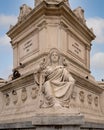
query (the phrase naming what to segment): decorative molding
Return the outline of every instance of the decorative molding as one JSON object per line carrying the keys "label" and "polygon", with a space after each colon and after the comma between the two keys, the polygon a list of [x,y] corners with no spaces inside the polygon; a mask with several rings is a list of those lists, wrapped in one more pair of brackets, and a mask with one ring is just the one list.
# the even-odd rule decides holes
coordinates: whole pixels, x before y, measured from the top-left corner
{"label": "decorative molding", "polygon": [[[33,23],[34,20],[34,22],[38,19],[44,15],[48,16],[50,15],[54,15],[52,14],[59,16],[60,16],[60,14],[66,18],[67,16],[67,20],[70,21],[70,22],[74,28],[78,28],[77,29],[86,39],[90,41],[94,39],[95,37],[95,36],[90,30],[89,28],[88,30],[88,27],[79,22],[74,14],[71,9],[68,8],[64,2],[61,3],[61,5],[60,3],[58,7],[53,5],[54,8],[50,8],[50,7],[46,2],[42,2],[39,6],[32,10],[30,15],[27,15],[25,20],[22,22],[15,25],[7,34],[8,36],[13,38],[14,37],[18,35],[21,31],[22,30]],[[59,8],[60,6],[60,10]],[[74,24],[73,22],[74,20]],[[84,33],[83,31],[84,29]]]}
{"label": "decorative molding", "polygon": [[80,7],[77,8],[73,10],[73,11],[75,15],[76,15],[79,20],[80,21],[84,24],[86,25],[86,21],[84,17],[84,10]]}
{"label": "decorative molding", "polygon": [[35,7],[38,6],[44,1],[48,4],[53,5],[51,4],[57,5],[63,2],[69,7],[70,7],[68,0],[33,0],[35,1],[34,4],[35,2]]}
{"label": "decorative molding", "polygon": [[32,99],[36,99],[38,95],[39,91],[39,87],[35,84],[34,88],[33,86],[31,90],[31,95]]}

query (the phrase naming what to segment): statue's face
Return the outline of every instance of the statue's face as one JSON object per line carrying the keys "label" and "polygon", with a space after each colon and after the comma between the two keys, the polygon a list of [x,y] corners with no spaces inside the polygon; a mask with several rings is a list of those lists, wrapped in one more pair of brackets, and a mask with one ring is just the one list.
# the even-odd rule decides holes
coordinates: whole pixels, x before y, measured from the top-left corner
{"label": "statue's face", "polygon": [[54,63],[58,62],[59,58],[59,56],[57,52],[53,52],[51,55],[51,61]]}

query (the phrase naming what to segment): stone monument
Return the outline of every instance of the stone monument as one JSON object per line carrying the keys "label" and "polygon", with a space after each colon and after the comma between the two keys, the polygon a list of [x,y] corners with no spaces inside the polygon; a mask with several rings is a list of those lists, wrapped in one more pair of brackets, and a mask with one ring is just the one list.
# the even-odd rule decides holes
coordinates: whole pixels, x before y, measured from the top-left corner
{"label": "stone monument", "polygon": [[80,7],[72,11],[68,2],[68,0],[36,0],[34,9],[32,9],[25,4],[20,7],[20,12],[17,24],[11,27],[7,34],[11,39],[11,44],[13,48],[13,73],[8,81],[4,82],[0,87],[0,129],[26,130],[49,130],[47,129],[54,130],[104,130],[104,82],[97,82],[91,74],[90,69],[90,57],[91,43],[95,36],[92,31],[92,30],[87,27],[86,22],[84,15],[84,10]]}

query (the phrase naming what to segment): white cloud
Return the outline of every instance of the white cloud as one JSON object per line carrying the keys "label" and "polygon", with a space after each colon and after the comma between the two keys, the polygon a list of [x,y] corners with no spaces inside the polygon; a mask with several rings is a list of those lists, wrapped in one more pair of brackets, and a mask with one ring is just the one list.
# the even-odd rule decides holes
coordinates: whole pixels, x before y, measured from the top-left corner
{"label": "white cloud", "polygon": [[7,15],[9,16],[1,14],[0,15],[0,28],[6,28],[10,26],[10,25],[14,25],[17,21],[17,16],[14,16],[10,15],[12,16]]}
{"label": "white cloud", "polygon": [[10,38],[8,36],[4,35],[5,36],[0,37],[0,45],[9,45],[10,42]]}
{"label": "white cloud", "polygon": [[104,72],[104,53],[100,52],[95,54],[94,54],[91,59],[91,66],[95,69],[101,71],[99,70],[103,70]]}
{"label": "white cloud", "polygon": [[104,43],[104,19],[99,17],[94,17],[96,18],[91,18],[87,19],[87,24],[89,28],[93,28],[94,32],[96,36],[95,42],[98,43]]}

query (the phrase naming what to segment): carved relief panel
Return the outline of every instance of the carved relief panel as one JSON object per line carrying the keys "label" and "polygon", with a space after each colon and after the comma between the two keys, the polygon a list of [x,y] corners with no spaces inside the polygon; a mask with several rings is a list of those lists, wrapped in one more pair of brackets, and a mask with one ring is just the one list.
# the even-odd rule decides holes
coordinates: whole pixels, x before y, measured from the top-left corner
{"label": "carved relief panel", "polygon": [[99,104],[99,100],[98,97],[95,97],[94,99],[94,103],[97,108]]}
{"label": "carved relief panel", "polygon": [[80,91],[79,94],[79,98],[82,103],[84,103],[85,99],[85,93],[82,91]]}

